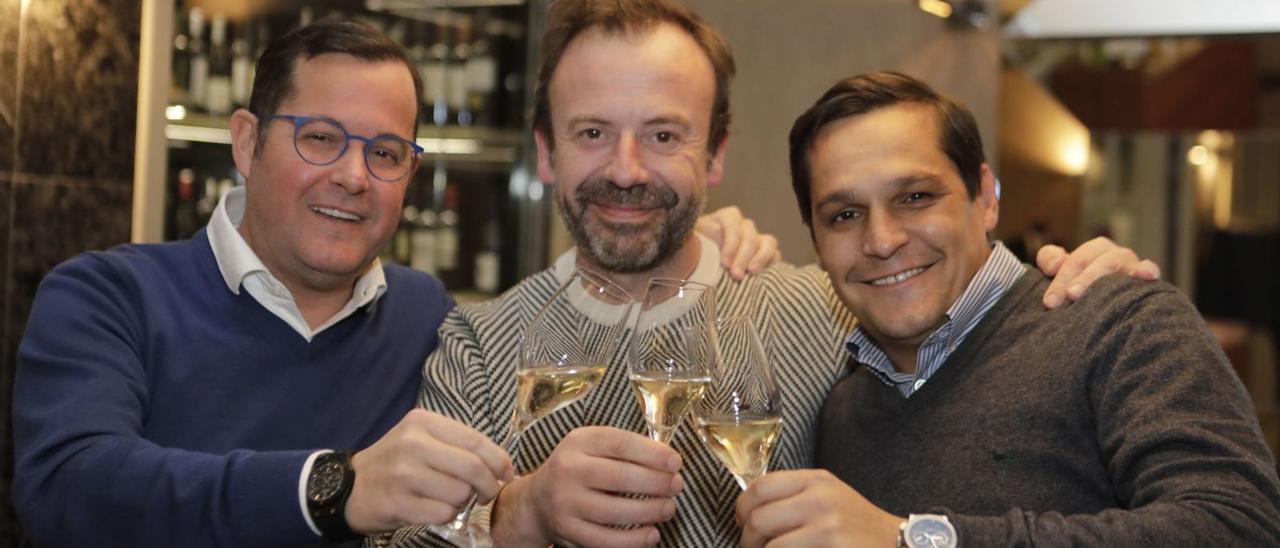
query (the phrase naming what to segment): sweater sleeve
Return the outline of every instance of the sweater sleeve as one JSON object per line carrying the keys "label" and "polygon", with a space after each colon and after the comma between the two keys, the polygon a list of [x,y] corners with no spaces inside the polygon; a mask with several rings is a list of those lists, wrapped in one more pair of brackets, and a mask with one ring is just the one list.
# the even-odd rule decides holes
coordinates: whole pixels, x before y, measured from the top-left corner
{"label": "sweater sleeve", "polygon": [[434,411],[475,428],[498,443],[505,432],[506,423],[493,416],[492,390],[484,352],[477,335],[465,313],[465,307],[455,307],[447,316],[439,330],[439,344],[426,360],[423,371],[423,383],[419,396],[418,406]]}
{"label": "sweater sleeve", "polygon": [[[160,446],[144,438],[150,385],[144,353],[146,319],[140,311],[140,292],[101,257],[90,253],[59,266],[41,283],[18,355],[13,398],[14,443],[15,451],[14,504],[28,536],[38,546],[234,546],[294,544],[319,540],[307,526],[298,506],[299,473],[310,451],[258,452],[240,449],[219,455]],[[191,405],[219,405],[193,396]]]}
{"label": "sweater sleeve", "polygon": [[1265,445],[1249,397],[1194,307],[1179,293],[1165,284],[1150,286],[1135,299],[1112,295],[1116,303],[1093,328],[1081,356],[1092,366],[1090,405],[1096,423],[1098,447],[1121,508],[1088,515],[1029,512],[1014,508],[1001,517],[953,516],[963,546],[1274,546],[1280,543],[1280,483],[1277,479],[1275,459]]}

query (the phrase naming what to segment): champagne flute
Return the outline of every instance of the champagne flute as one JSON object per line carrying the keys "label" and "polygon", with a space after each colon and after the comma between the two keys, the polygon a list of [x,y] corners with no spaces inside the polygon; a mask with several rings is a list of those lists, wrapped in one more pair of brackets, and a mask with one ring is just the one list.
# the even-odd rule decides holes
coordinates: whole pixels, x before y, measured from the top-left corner
{"label": "champagne flute", "polygon": [[649,438],[667,444],[692,405],[702,397],[710,380],[710,367],[713,362],[715,303],[714,287],[696,282],[675,279],[655,278],[649,281],[636,320],[628,355],[629,380],[646,421]]}
{"label": "champagne flute", "polygon": [[735,317],[722,319],[717,323],[718,365],[705,395],[694,407],[693,418],[696,432],[707,449],[720,460],[744,491],[750,482],[766,473],[772,451],[781,429],[781,393],[757,331],[748,318]]}
{"label": "champagne flute", "polygon": [[[614,356],[623,337],[634,306],[633,300],[627,292],[604,277],[580,268],[561,286],[536,314],[524,333],[516,376],[517,394],[509,429],[501,445],[514,459],[514,450],[519,437],[538,420],[586,396],[603,378],[608,364]],[[487,548],[493,545],[489,532],[470,523],[469,518],[476,501],[473,494],[471,501],[450,523],[427,527],[431,532],[461,548]]]}

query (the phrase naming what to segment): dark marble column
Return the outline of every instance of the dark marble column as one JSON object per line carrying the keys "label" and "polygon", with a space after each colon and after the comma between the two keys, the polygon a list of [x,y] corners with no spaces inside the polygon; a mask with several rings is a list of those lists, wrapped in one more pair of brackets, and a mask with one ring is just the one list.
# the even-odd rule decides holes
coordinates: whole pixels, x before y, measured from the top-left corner
{"label": "dark marble column", "polygon": [[[7,394],[12,390],[14,358],[39,280],[56,264],[88,249],[104,249],[129,240],[140,33],[140,3],[134,0],[0,0],[0,272],[4,273],[3,337],[0,341],[0,390]],[[9,486],[13,471],[9,408],[5,406],[0,426],[0,546],[16,545],[20,534],[9,503]]]}

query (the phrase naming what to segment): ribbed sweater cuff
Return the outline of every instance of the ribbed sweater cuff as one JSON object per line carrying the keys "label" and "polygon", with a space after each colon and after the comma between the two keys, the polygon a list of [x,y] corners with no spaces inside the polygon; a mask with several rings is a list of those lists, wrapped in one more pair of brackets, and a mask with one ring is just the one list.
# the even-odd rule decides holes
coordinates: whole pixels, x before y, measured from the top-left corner
{"label": "ribbed sweater cuff", "polygon": [[297,451],[249,452],[243,458],[232,461],[234,483],[228,486],[229,492],[227,499],[233,506],[229,510],[236,528],[235,537],[256,545],[289,545],[316,542],[320,540],[307,524],[298,501],[298,487],[303,466],[313,450]]}

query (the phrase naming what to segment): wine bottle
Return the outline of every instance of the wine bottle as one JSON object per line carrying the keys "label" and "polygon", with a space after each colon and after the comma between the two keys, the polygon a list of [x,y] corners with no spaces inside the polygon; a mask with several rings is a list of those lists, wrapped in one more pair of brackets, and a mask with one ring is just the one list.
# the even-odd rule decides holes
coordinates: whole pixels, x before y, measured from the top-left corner
{"label": "wine bottle", "polygon": [[482,242],[480,250],[475,254],[474,281],[475,289],[482,292],[493,293],[498,290],[500,273],[500,235],[499,224],[496,218],[490,218],[486,225],[482,235]]}
{"label": "wine bottle", "polygon": [[462,16],[457,19],[452,29],[453,43],[446,61],[446,99],[449,119],[451,123],[464,126],[471,125],[472,117],[468,102],[467,77],[467,63],[470,56],[470,45],[471,21],[469,17]]}
{"label": "wine bottle", "polygon": [[216,177],[209,176],[205,178],[203,191],[197,202],[197,210],[201,223],[207,223],[213,211],[216,207],[218,199],[218,182]]}
{"label": "wine bottle", "polygon": [[436,213],[429,208],[424,208],[419,214],[413,225],[410,240],[412,255],[410,266],[415,269],[432,275],[436,275],[435,258],[435,237]]}
{"label": "wine bottle", "polygon": [[458,199],[456,184],[447,183],[445,190],[444,207],[439,214],[435,234],[435,265],[438,275],[449,287],[458,283],[457,276],[459,244],[457,203]]}
{"label": "wine bottle", "polygon": [[523,127],[525,114],[525,91],[524,68],[525,63],[523,43],[525,31],[523,24],[512,21],[504,21],[502,25],[501,41],[503,45],[499,56],[500,78],[499,86],[502,94],[498,104],[501,111],[499,125],[507,127]]}
{"label": "wine bottle", "polygon": [[429,105],[428,118],[434,125],[441,126],[445,125],[448,120],[446,61],[449,54],[449,48],[446,42],[446,36],[443,16],[438,16],[426,26],[429,43],[426,54],[425,68],[422,69],[426,99]]}
{"label": "wine bottle", "polygon": [[191,237],[200,227],[200,217],[196,208],[195,189],[195,173],[193,169],[183,167],[178,174],[178,182],[176,195],[171,216],[171,239],[185,239]]}
{"label": "wine bottle", "polygon": [[230,113],[232,104],[231,93],[231,81],[232,61],[230,49],[226,39],[227,22],[224,16],[217,13],[212,19],[210,30],[210,43],[208,67],[208,76],[205,95],[206,109],[213,115],[225,115]]}
{"label": "wine bottle", "polygon": [[238,108],[247,107],[251,91],[252,74],[254,67],[254,62],[250,55],[249,37],[252,28],[251,24],[247,23],[242,28],[241,34],[231,41],[231,98],[232,106]]}
{"label": "wine bottle", "polygon": [[206,104],[205,96],[209,71],[209,64],[204,36],[204,12],[198,7],[192,7],[188,13],[188,24],[190,35],[189,47],[190,63],[188,89],[191,106],[198,110],[203,110]]}
{"label": "wine bottle", "polygon": [[175,23],[175,33],[173,41],[172,76],[169,104],[190,106],[189,88],[191,76],[191,64],[190,37],[187,28],[188,24],[180,18]]}
{"label": "wine bottle", "polygon": [[397,263],[403,265],[410,265],[412,260],[411,233],[413,225],[418,216],[418,208],[412,204],[404,206],[397,230],[393,235],[392,254],[393,260]]}
{"label": "wine bottle", "polygon": [[493,94],[497,79],[497,63],[492,53],[491,42],[490,20],[477,19],[478,36],[472,44],[466,66],[467,105],[476,126],[493,126],[495,119],[494,113]]}

